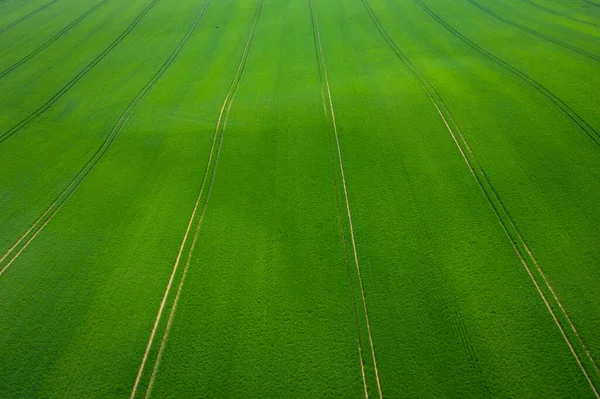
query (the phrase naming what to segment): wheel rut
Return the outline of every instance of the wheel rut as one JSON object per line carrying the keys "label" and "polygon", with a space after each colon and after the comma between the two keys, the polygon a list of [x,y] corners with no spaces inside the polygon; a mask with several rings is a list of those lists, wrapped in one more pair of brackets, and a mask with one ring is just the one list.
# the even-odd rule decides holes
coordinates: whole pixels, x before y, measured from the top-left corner
{"label": "wheel rut", "polygon": [[[181,262],[185,257],[185,265],[177,283],[177,288],[155,358],[154,364],[144,396],[150,398],[165,348],[188,271],[208,204],[216,173],[223,142],[224,134],[234,98],[245,71],[247,62],[254,42],[255,32],[262,12],[263,0],[258,0],[250,30],[237,70],[221,107],[215,129],[207,163],[199,192],[197,197],[168,282],[151,331],[136,377],[130,396],[131,399],[135,398],[140,390],[143,375],[161,324]],[[191,238],[191,243],[187,243]]]}
{"label": "wheel rut", "polygon": [[[452,114],[439,93],[427,78],[410,60],[400,49],[391,38],[366,0],[361,0],[383,38],[399,59],[419,82],[444,124],[466,165],[496,217],[501,227],[537,291],[595,396],[600,399],[596,381],[600,381],[600,370],[597,362],[589,350],[586,344],[546,276],[497,191],[493,187],[490,180],[475,155],[461,131]],[[428,10],[420,0],[414,0],[424,8]]]}

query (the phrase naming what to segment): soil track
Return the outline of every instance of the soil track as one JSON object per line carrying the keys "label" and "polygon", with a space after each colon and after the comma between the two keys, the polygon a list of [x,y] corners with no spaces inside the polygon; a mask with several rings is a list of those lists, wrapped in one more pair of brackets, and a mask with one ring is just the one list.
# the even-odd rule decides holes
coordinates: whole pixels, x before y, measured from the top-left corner
{"label": "soil track", "polygon": [[534,1],[527,0],[523,0],[523,2],[545,11],[551,14],[564,18],[569,19],[572,21],[579,22],[583,24],[594,26],[600,26],[600,25],[594,23],[590,21],[586,21],[586,20],[573,17],[570,16],[543,6],[543,5],[532,2]]}
{"label": "soil track", "polygon": [[578,47],[569,44],[557,39],[553,38],[535,30],[522,25],[512,21],[497,14],[491,10],[479,3],[474,0],[466,0],[484,12],[500,21],[524,31],[536,36],[542,39],[578,53],[591,59],[595,61],[600,62],[600,57],[594,54],[588,52]]}
{"label": "soil track", "polygon": [[0,34],[21,23],[22,22],[35,15],[47,8],[61,0],[53,0],[24,16],[16,20],[3,28],[0,28]]}
{"label": "soil track", "polygon": [[[256,27],[262,11],[263,0],[259,0],[246,44],[235,75],[221,107],[215,130],[207,164],[200,190],[198,195],[168,283],[156,317],[154,325],[142,359],[130,397],[132,399],[136,396],[141,380],[166,304],[176,274],[194,221],[206,187],[206,196],[196,226],[192,242],[187,255],[184,270],[179,281],[177,290],[161,342],[146,392],[145,397],[150,397],[165,347],[188,270],[208,203],[211,191],[215,177],[222,146],[224,134],[228,118],[236,92],[242,78],[254,39]],[[210,174],[210,182],[208,179]]]}
{"label": "soil track", "polygon": [[[382,36],[401,61],[419,82],[434,106],[451,136],[468,168],[488,202],[516,253],[531,279],[538,293],[542,299],[596,397],[600,399],[600,395],[588,370],[572,341],[573,337],[568,336],[561,322],[567,323],[570,327],[574,334],[575,341],[584,352],[594,373],[600,378],[600,372],[596,362],[556,294],[512,218],[501,198],[495,190],[459,128],[450,111],[437,91],[428,79],[415,66],[397,46],[390,36],[389,36],[366,0],[361,0]],[[536,278],[530,262],[534,265],[544,284],[544,290],[549,291],[556,305],[560,311],[558,316]],[[415,1],[422,4],[420,0]]]}
{"label": "soil track", "polygon": [[21,59],[10,66],[0,73],[0,80],[14,70],[28,61],[58,39],[84,19],[110,0],[103,0],[88,10],[73,21],[62,29],[56,34],[51,38]]}
{"label": "soil track", "polygon": [[525,73],[509,64],[500,58],[490,53],[473,42],[448,24],[429,8],[420,0],[413,0],[437,22],[447,30],[462,41],[486,57],[495,62],[521,79],[543,95],[555,105],[567,117],[581,129],[595,145],[600,147],[600,134],[586,121],[567,104],[543,85]]}
{"label": "soil track", "polygon": [[[323,96],[326,120],[329,113],[331,116],[331,123],[335,138],[337,157],[344,196],[344,200],[349,228],[354,260],[356,268],[361,295],[363,308],[375,373],[377,384],[379,397],[383,398],[382,390],[372,336],[370,323],[368,313],[364,288],[357,251],[354,231],[348,195],[345,175],[339,137],[332,100],[331,93],[326,66],[324,58],[318,23],[312,0],[309,0],[313,19],[313,26],[318,47],[317,52],[317,57],[319,64],[319,71],[321,75],[321,88]],[[363,375],[363,380],[366,398],[368,396],[368,392],[362,356],[362,348],[359,340],[359,351],[361,354],[361,364]],[[327,100],[325,103],[325,96]]]}
{"label": "soil track", "polygon": [[543,6],[534,2],[530,0],[522,0],[522,1],[535,7],[557,16],[588,25],[599,27],[600,25],[592,22],[590,21],[579,19],[551,9]]}
{"label": "soil track", "polygon": [[[361,338],[354,285],[351,274],[347,243],[344,230],[343,213],[341,201],[339,193],[338,174],[335,162],[331,131],[331,127],[328,130],[328,138],[335,195],[337,210],[338,221],[340,229],[344,258],[349,286],[355,327],[357,336],[357,343],[365,398],[368,399],[368,390],[365,371],[363,351],[361,342]],[[317,17],[311,0],[309,0],[311,11],[316,57],[319,69],[320,89],[325,119],[328,125],[330,126],[328,110],[324,92],[323,76],[321,65],[319,47],[320,49],[320,33],[318,32]]]}
{"label": "soil track", "polygon": [[18,132],[50,108],[80,80],[119,45],[139,23],[144,17],[160,0],[153,0],[134,20],[120,35],[93,60],[71,79],[56,93],[40,107],[7,131],[0,135],[0,144],[10,137]]}
{"label": "soil track", "polygon": [[0,268],[0,277],[8,268],[18,257],[27,246],[32,242],[39,233],[59,211],[68,199],[83,182],[107,152],[134,112],[143,99],[160,78],[168,69],[177,57],[195,30],[208,5],[211,0],[207,0],[189,29],[165,62],[152,78],[144,85],[122,113],[119,119],[104,141],[76,176],[71,181],[68,185],[55,200],[33,224],[0,259],[0,266],[8,258],[10,258],[4,267]]}

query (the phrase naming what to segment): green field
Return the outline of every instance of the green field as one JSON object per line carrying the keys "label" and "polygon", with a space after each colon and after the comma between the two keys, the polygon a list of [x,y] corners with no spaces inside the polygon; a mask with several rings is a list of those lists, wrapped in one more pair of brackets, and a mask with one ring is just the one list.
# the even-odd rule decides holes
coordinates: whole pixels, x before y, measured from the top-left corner
{"label": "green field", "polygon": [[581,0],[51,0],[0,0],[0,398],[134,398],[150,397],[315,398],[430,398],[600,398],[600,0]]}

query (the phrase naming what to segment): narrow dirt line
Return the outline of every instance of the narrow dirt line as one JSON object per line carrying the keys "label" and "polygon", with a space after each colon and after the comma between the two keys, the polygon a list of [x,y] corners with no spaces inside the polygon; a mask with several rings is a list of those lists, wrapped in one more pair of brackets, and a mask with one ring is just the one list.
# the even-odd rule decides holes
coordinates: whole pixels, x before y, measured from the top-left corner
{"label": "narrow dirt line", "polygon": [[116,39],[78,73],[72,78],[48,100],[41,106],[30,114],[25,118],[8,130],[0,135],[0,144],[18,132],[49,109],[80,80],[99,63],[130,34],[133,30],[145,16],[160,0],[153,0]]}
{"label": "narrow dirt line", "polygon": [[556,106],[568,118],[579,127],[579,128],[596,146],[600,147],[600,134],[582,117],[565,102],[539,82],[524,72],[520,70],[498,57],[489,52],[472,41],[447,23],[420,0],[414,0],[420,7],[449,32],[478,52],[518,77],[544,96]]}
{"label": "narrow dirt line", "polygon": [[[489,186],[492,194],[496,198],[505,214],[511,227],[514,229],[520,243],[535,266],[563,315],[592,364],[596,373],[600,378],[600,367],[588,348],[579,332],[576,328],[570,316],[559,299],[553,287],[528,245],[516,223],[513,219],[501,198],[494,188],[490,180],[466,140],[452,114],[439,93],[427,78],[421,74],[420,76],[428,87],[422,84],[426,91],[430,90],[431,94],[435,95],[454,126],[467,151],[471,156],[482,177],[483,177]],[[433,102],[433,97],[428,93]],[[593,388],[596,393],[596,388]]]}
{"label": "narrow dirt line", "polygon": [[332,100],[331,93],[326,66],[323,53],[322,45],[318,23],[312,0],[309,0],[314,20],[314,24],[318,46],[318,59],[323,71],[323,76],[325,80],[325,85],[327,101],[332,123],[337,150],[338,159],[344,196],[349,227],[354,260],[356,267],[367,329],[372,355],[378,388],[379,397],[383,399],[383,396],[372,335],[366,302],[366,298],[364,288],[357,251],[354,230],[349,201],[346,181],[340,144],[339,137]]}
{"label": "narrow dirt line", "polygon": [[[424,77],[425,82],[428,84],[431,90],[437,97],[440,103],[453,124],[459,136],[480,174],[490,188],[491,195],[496,198],[500,209],[506,216],[509,226],[503,227],[511,227],[515,234],[518,242],[525,250],[526,254],[534,265],[561,312],[564,318],[576,337],[595,370],[596,374],[600,377],[600,369],[597,362],[593,356],[579,332],[576,328],[570,316],[559,299],[553,287],[539,263],[528,245],[516,223],[509,212],[501,198],[494,188],[491,182],[480,163],[478,161],[448,108],[439,94],[427,79]],[[597,394],[597,388],[592,387]],[[512,235],[509,237],[512,242]]]}
{"label": "narrow dirt line", "polygon": [[[497,207],[493,204],[492,199],[477,175],[477,173],[455,136],[454,132],[447,121],[434,98],[428,93],[427,93],[452,137],[471,173],[477,182],[479,187],[484,194],[493,210],[495,215],[512,246],[531,279],[537,291],[554,321],[562,336],[578,364],[596,397],[600,399],[599,394],[593,382],[581,360],[579,355],[567,335],[562,325],[557,317],[546,296],[543,292],[541,288],[519,248],[517,244],[514,240]],[[589,356],[591,356],[582,340],[581,342]],[[520,244],[527,247],[524,242]],[[576,328],[571,324],[572,329]],[[558,298],[554,299],[558,302]],[[559,306],[562,307],[559,302]]]}
{"label": "narrow dirt line", "polygon": [[[110,133],[106,136],[105,140],[80,171],[71,181],[68,185],[55,200],[33,224],[0,259],[0,264],[10,257],[6,265],[0,269],[0,277],[58,212],[75,191],[79,187],[100,161],[109,149],[132,115],[145,96],[172,64],[179,54],[195,30],[208,5],[211,0],[207,0],[189,29],[165,62],[157,72],[135,96],[124,111]],[[24,245],[19,246],[24,241]]]}
{"label": "narrow dirt line", "polygon": [[558,298],[553,286],[552,285],[531,251],[528,245],[523,241],[523,245],[528,253],[530,257],[533,261],[538,271],[539,272],[561,310],[572,330],[577,337],[584,349],[588,357],[594,366],[597,375],[600,377],[600,367],[583,340],[580,334],[576,328],[570,316]]}
{"label": "narrow dirt line", "polygon": [[[357,337],[357,343],[360,362],[362,379],[364,388],[365,398],[368,398],[368,392],[365,369],[363,351],[361,341],[361,337],[359,325],[359,319],[357,311],[357,306],[355,296],[354,284],[351,275],[346,236],[345,237],[341,200],[339,194],[338,179],[334,161],[334,155],[331,138],[331,133],[329,132],[328,137],[331,161],[333,172],[336,203],[338,210],[338,221],[340,228],[342,244],[344,255],[344,260],[347,270],[347,276],[349,285],[349,289],[352,300],[354,321]],[[327,111],[327,105],[322,87],[321,90],[322,103],[324,107],[325,120],[329,125],[329,117]]]}
{"label": "narrow dirt line", "polygon": [[[441,96],[425,75],[418,71],[414,65],[404,56],[410,68],[414,69],[413,73],[421,82],[421,84],[438,109],[437,102],[441,105],[455,127],[457,132],[467,151],[471,156],[482,177],[483,177],[491,189],[491,193],[498,201],[503,212],[505,213],[509,223],[515,232],[521,245],[526,251],[545,283],[562,313],[564,317],[580,343],[599,377],[600,377],[600,368],[597,362],[592,355],[584,341],[558,297],[553,287],[537,261],[509,212],[506,208],[501,198],[494,188],[474,154],[459,127],[452,114],[446,105]],[[473,176],[480,182],[476,175]],[[596,387],[592,387],[596,393]],[[435,95],[437,100],[433,99]],[[493,205],[495,212],[497,210]],[[512,242],[512,236],[509,237]]]}
{"label": "narrow dirt line", "polygon": [[600,63],[600,57],[587,51],[575,46],[554,38],[515,22],[496,13],[474,0],[466,0],[484,12],[502,22],[552,43],[567,49],[571,50]]}
{"label": "narrow dirt line", "polygon": [[[533,262],[546,284],[546,288],[550,290],[565,319],[575,334],[579,343],[583,348],[598,373],[597,364],[555,293],[553,289],[532,253],[498,194],[494,189],[454,119],[452,114],[435,88],[431,83],[397,46],[378,19],[368,4],[366,0],[361,0],[384,39],[402,62],[419,82],[439,114],[469,169],[483,193],[512,245],[540,295],[578,364],[596,397],[600,399],[599,393],[586,368],[545,295],[541,289],[531,269],[519,247],[523,247]],[[447,114],[459,135],[460,142],[457,137],[443,111]],[[420,0],[414,0],[423,6]],[[460,141],[464,144],[465,149],[461,146]],[[513,235],[517,235],[516,241]],[[508,223],[504,221],[508,218]]]}
{"label": "narrow dirt line", "polygon": [[[328,135],[329,147],[335,192],[338,220],[340,227],[341,236],[350,294],[352,299],[352,306],[354,321],[357,337],[357,347],[360,361],[361,375],[364,389],[365,399],[369,398],[365,369],[364,360],[359,323],[354,285],[351,275],[347,244],[344,228],[342,208],[339,192],[337,172],[334,160],[334,154],[331,133],[331,128],[328,128]],[[317,64],[318,64],[321,96],[326,123],[330,126],[327,104],[325,97],[322,67],[319,48],[316,12],[313,5],[312,0],[309,0],[311,11],[311,17]]]}
{"label": "narrow dirt line", "polygon": [[534,2],[535,1],[527,0],[522,0],[523,2],[542,10],[543,10],[554,15],[564,18],[589,25],[598,27],[600,25],[592,22],[576,18],[559,12],[546,7]]}
{"label": "narrow dirt line", "polygon": [[107,3],[110,0],[102,0],[70,23],[62,29],[56,34],[45,42],[40,46],[1,72],[0,73],[0,79],[1,79],[17,68],[25,63],[61,37],[68,31],[103,5]]}
{"label": "narrow dirt line", "polygon": [[[169,316],[145,396],[146,398],[150,397],[171,327],[182,290],[184,282],[188,272],[190,263],[204,217],[216,173],[222,146],[225,128],[237,89],[242,78],[254,39],[255,31],[262,10],[263,0],[259,0],[251,28],[238,68],[221,107],[215,130],[207,164],[200,190],[181,245],[171,276],[155,321],[154,326],[143,357],[130,398],[135,398],[145,367],[164,309],[172,284],[174,277],[180,262],[185,245],[189,237],[189,233],[195,219],[197,211],[206,186],[207,194],[195,230],[191,246],[188,252],[183,272],[178,284],[176,295]],[[212,168],[212,173],[209,182],[208,177]],[[218,146],[215,154],[217,140],[218,138]],[[214,166],[212,161],[215,157]]]}
{"label": "narrow dirt line", "polygon": [[600,7],[600,3],[598,3],[588,0],[581,0],[584,2],[595,7]]}
{"label": "narrow dirt line", "polygon": [[33,16],[47,8],[61,0],[52,0],[37,9],[22,17],[11,23],[3,28],[0,28],[0,33],[2,33],[19,24],[20,23]]}

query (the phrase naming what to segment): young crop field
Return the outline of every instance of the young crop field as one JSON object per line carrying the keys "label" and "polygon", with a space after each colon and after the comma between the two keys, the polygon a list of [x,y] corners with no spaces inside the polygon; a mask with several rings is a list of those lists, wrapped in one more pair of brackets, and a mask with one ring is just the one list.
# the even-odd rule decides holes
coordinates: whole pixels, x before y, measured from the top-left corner
{"label": "young crop field", "polygon": [[0,0],[0,398],[384,398],[600,398],[600,0]]}

